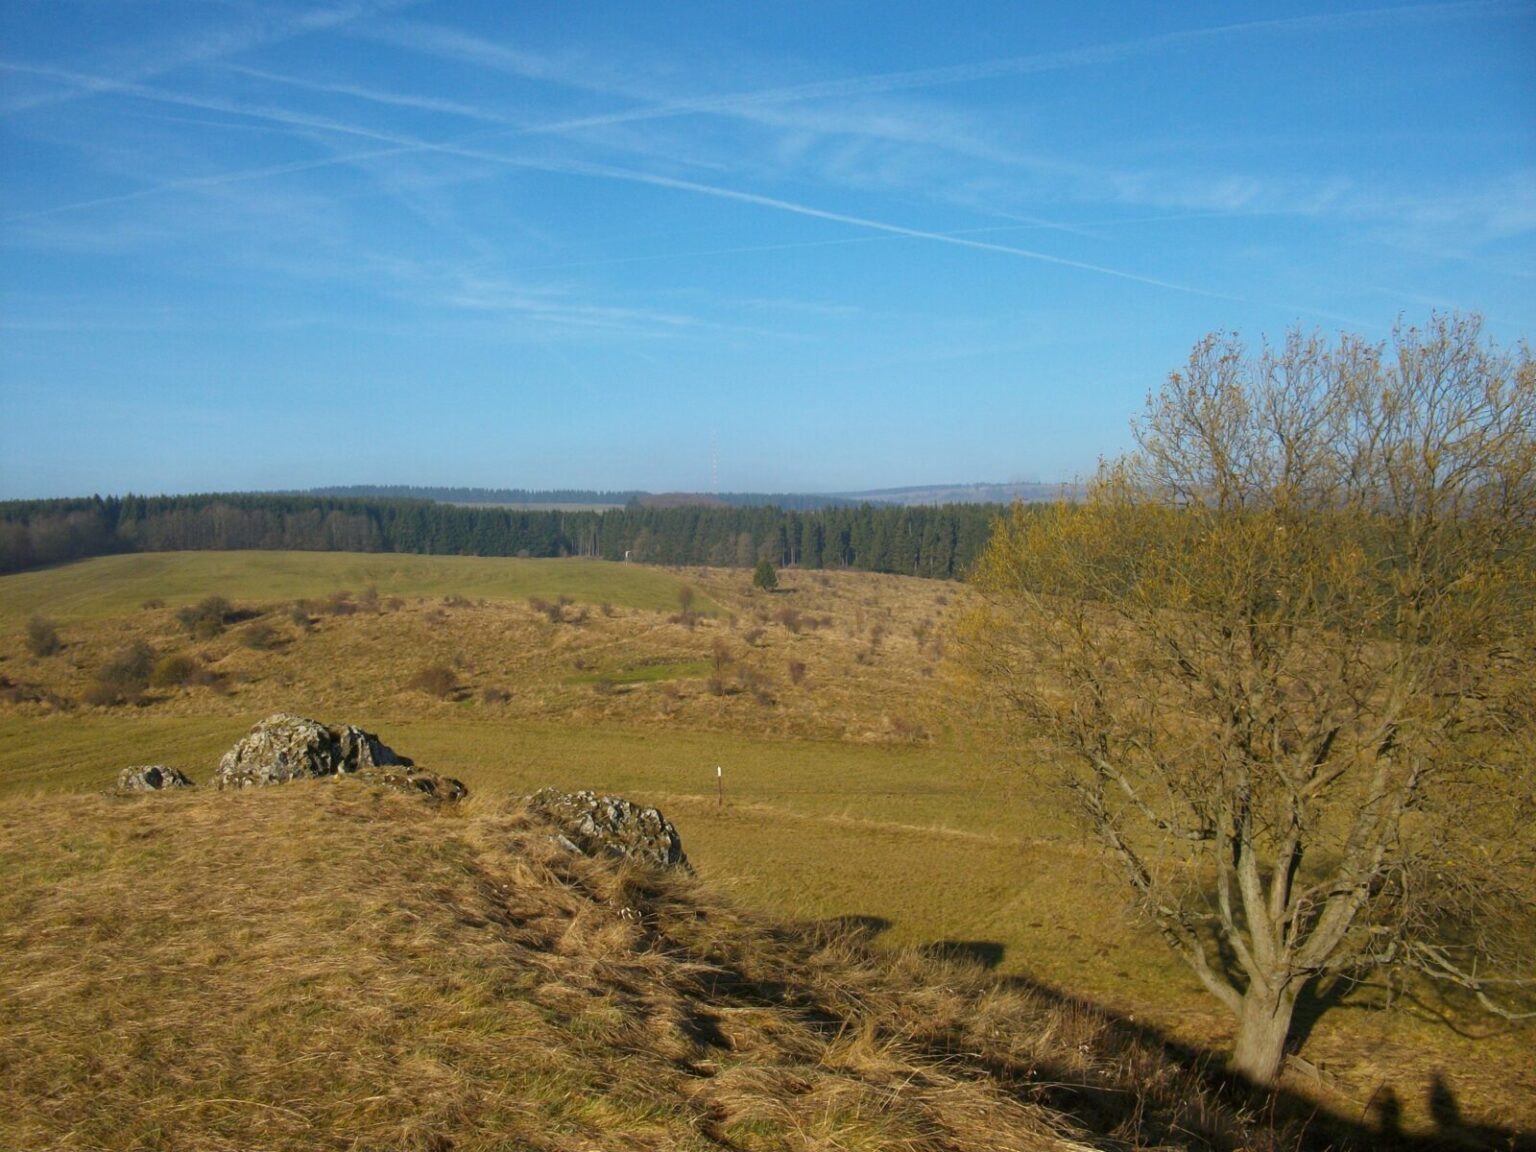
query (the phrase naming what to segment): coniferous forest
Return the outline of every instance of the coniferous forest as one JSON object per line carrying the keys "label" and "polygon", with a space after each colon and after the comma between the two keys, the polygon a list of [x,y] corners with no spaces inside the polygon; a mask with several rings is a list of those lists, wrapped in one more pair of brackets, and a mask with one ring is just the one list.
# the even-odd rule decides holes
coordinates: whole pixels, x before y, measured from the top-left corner
{"label": "coniferous forest", "polygon": [[754,566],[765,558],[777,566],[854,569],[944,579],[964,577],[986,543],[1002,506],[978,504],[908,507],[865,505],[808,510],[700,505],[653,507],[635,503],[603,511],[471,507],[417,500],[361,499],[275,494],[211,494],[205,495],[100,497],[0,503],[0,574],[105,554],[146,551],[271,549],[527,557],[585,556],[668,565]]}

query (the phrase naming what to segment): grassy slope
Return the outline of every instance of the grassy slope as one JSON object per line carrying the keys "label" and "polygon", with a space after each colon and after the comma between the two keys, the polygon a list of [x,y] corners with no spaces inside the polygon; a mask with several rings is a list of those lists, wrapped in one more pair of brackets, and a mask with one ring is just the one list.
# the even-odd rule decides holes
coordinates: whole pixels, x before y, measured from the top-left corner
{"label": "grassy slope", "polygon": [[384,596],[457,596],[519,601],[534,595],[551,600],[562,594],[593,605],[607,601],[620,606],[658,610],[676,609],[682,579],[655,568],[625,567],[594,560],[522,560],[382,554],[209,551],[184,553],[150,553],[103,557],[61,567],[0,577],[0,630],[14,631],[36,612],[64,622],[123,614],[156,597],[177,606],[216,592],[236,601],[273,601],[324,596],[341,588],[359,592],[372,585]]}
{"label": "grassy slope", "polygon": [[[745,902],[784,918],[860,917],[885,925],[884,943],[956,944],[999,961],[998,972],[1069,989],[1191,1042],[1220,1047],[1231,1026],[1182,968],[1123,911],[1114,882],[1072,832],[1049,793],[999,769],[956,716],[940,655],[943,619],[961,590],[925,582],[848,574],[793,577],[783,596],[750,595],[742,574],[548,562],[312,555],[199,554],[186,557],[124,557],[0,581],[0,673],[77,694],[92,669],[129,638],[146,638],[160,651],[188,651],[231,678],[229,695],[187,688],[153,693],[144,707],[45,714],[36,708],[0,709],[0,795],[103,787],[123,763],[167,761],[205,779],[219,755],[256,718],[280,707],[363,724],[423,764],[464,777],[481,795],[509,795],[549,784],[612,790],[658,802],[681,824],[691,857]],[[1437,1004],[1410,1013],[1377,1013],[1360,993],[1325,1013],[1305,1048],[1339,1107],[1360,1111],[1383,1084],[1396,1085],[1411,1121],[1424,1115],[1423,1085],[1446,1069],[1470,1114],[1536,1127],[1536,1081],[1528,1032],[1463,1035],[1436,1020]],[[385,614],[327,618],[303,634],[272,608],[284,636],[274,651],[249,652],[233,634],[195,645],[178,631],[170,607],[146,611],[138,606],[150,594],[189,601],[214,592],[260,606],[281,595],[321,596],[371,574],[382,594],[418,597]],[[66,650],[41,660],[26,656],[18,639],[30,610],[18,588],[60,622]],[[622,608],[554,626],[522,602],[531,595],[594,595]],[[439,701],[407,688],[411,672],[429,660],[453,661],[466,691]],[[685,580],[719,613],[691,629],[667,619]],[[723,645],[732,690],[716,696],[702,678]],[[173,594],[130,561],[167,561],[181,582]],[[414,586],[369,565],[424,561]],[[430,597],[475,594],[473,576],[490,603],[449,607]],[[733,687],[745,670],[772,683],[766,697]],[[511,690],[509,702],[487,705],[476,693],[495,684]],[[716,807],[714,765],[725,766],[728,805]],[[814,629],[781,620],[786,607],[819,620]],[[800,683],[786,675],[794,662],[806,666]]]}
{"label": "grassy slope", "polygon": [[1242,1126],[1189,1078],[1090,1013],[1024,993],[1000,993],[961,971],[935,969],[914,958],[875,964],[851,944],[765,930],[686,877],[663,877],[570,856],[508,807],[483,800],[449,812],[347,781],[306,783],[254,793],[177,795],[118,801],[86,796],[13,801],[0,811],[0,1034],[0,1146],[20,1148],[273,1149],[806,1149],[1067,1152],[1085,1127],[1150,1142],[1199,1132],[1227,1146],[1247,1141]]}

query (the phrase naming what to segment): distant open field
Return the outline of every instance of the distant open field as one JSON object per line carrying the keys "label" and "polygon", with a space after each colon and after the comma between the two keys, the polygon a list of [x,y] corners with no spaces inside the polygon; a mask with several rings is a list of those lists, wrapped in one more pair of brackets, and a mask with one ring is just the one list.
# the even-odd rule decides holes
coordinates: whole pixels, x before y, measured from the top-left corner
{"label": "distant open field", "polygon": [[384,595],[420,597],[454,594],[472,599],[521,600],[533,595],[551,599],[563,594],[593,605],[608,601],[618,606],[658,610],[676,607],[680,577],[662,570],[579,559],[526,560],[387,554],[213,551],[181,553],[147,553],[102,557],[49,570],[4,576],[4,595],[0,599],[0,627],[9,632],[38,611],[60,620],[97,619],[133,610],[154,597],[174,606],[215,592],[235,600],[276,601],[325,596],[343,588],[358,593],[371,586]]}
{"label": "distant open field", "polygon": [[[598,562],[248,552],[127,555],[0,579],[0,670],[9,694],[0,705],[0,797],[104,788],[127,763],[168,762],[206,780],[221,753],[253,722],[278,709],[362,725],[419,763],[462,778],[479,794],[516,794],[548,785],[613,791],[659,805],[678,824],[691,859],[745,905],[788,919],[863,918],[884,942],[966,953],[1013,975],[1083,996],[1187,1043],[1219,1049],[1231,1030],[1226,1018],[1147,929],[1124,910],[1116,882],[1064,817],[1046,765],[1010,769],[982,719],[968,712],[946,665],[945,630],[968,593],[957,585],[854,573],[783,573],[782,593],[753,592],[746,571],[656,569]],[[1363,1110],[1374,1092],[1391,1083],[1410,1123],[1423,1116],[1426,1085],[1441,1070],[1469,1114],[1536,1128],[1536,1048],[1529,1031],[1438,1017],[1444,1007],[1428,1000],[1385,1014],[1368,988],[1345,997],[1320,1016],[1301,1053],[1317,1071],[1302,1084],[1340,1110]],[[205,674],[202,683],[147,689],[139,703],[97,708],[79,704],[102,665],[136,641],[162,659],[182,655]],[[221,635],[193,639],[175,612],[210,594],[228,598],[240,614]],[[28,654],[23,633],[35,614],[55,622],[62,648],[46,657]],[[417,685],[424,668],[446,668],[453,686],[440,694]],[[724,770],[724,805],[717,794],[715,767]]]}

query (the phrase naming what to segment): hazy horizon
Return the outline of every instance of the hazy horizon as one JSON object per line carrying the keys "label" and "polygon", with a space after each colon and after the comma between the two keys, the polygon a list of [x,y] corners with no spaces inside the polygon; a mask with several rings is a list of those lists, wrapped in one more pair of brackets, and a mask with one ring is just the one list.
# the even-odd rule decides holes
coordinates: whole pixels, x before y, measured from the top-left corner
{"label": "hazy horizon", "polygon": [[1319,2],[1150,6],[847,4],[740,8],[698,3],[548,6],[361,0],[357,3],[108,5],[57,0],[0,10],[0,498],[289,489],[372,483],[496,488],[828,493],[948,484],[1071,481],[1124,448],[1145,396],[1212,330],[1277,341],[1294,325],[1379,339],[1438,310],[1480,313],[1498,344],[1530,339],[1536,302],[1536,5],[1520,1],[1336,6]]}

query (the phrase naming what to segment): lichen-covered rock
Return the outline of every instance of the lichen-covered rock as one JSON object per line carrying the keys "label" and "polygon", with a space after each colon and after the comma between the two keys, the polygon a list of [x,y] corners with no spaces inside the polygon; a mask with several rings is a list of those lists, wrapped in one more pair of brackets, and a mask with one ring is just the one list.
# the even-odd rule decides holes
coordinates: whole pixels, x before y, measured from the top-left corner
{"label": "lichen-covered rock", "polygon": [[354,725],[331,726],[303,717],[279,712],[258,723],[221,760],[213,781],[219,789],[261,786],[302,778],[349,776],[405,791],[421,792],[436,799],[452,801],[465,797],[468,791],[460,781],[416,768],[410,759],[398,755],[374,735]]}
{"label": "lichen-covered rock", "polygon": [[591,791],[564,793],[554,789],[544,789],[528,799],[529,810],[552,823],[558,830],[557,839],[586,855],[629,859],[659,868],[690,868],[677,829],[656,808],[638,806],[623,798],[598,795]]}
{"label": "lichen-covered rock", "polygon": [[334,730],[315,720],[279,712],[258,723],[222,757],[213,781],[219,789],[270,785],[300,778],[329,776],[357,772],[364,762],[369,766],[399,763],[392,750],[352,725]]}
{"label": "lichen-covered rock", "polygon": [[157,791],[168,789],[193,787],[194,783],[188,776],[176,768],[160,765],[129,766],[121,770],[117,778],[116,790],[123,793]]}

